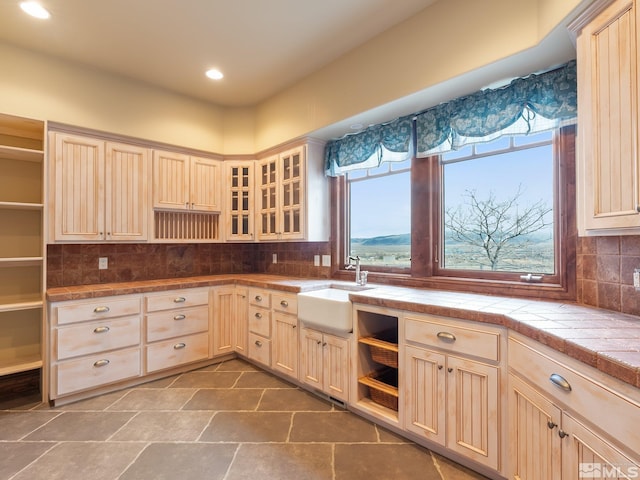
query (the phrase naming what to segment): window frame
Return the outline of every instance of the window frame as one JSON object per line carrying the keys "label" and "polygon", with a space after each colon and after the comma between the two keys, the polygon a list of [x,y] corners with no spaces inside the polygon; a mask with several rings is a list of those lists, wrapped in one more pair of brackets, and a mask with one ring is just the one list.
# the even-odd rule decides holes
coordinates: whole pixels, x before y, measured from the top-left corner
{"label": "window frame", "polygon": [[[435,260],[439,254],[436,250],[440,233],[441,199],[442,189],[439,156],[411,159],[411,267],[408,272],[404,269],[367,266],[370,282],[471,292],[554,299],[576,299],[576,254],[577,236],[576,219],[575,124],[556,129],[553,136],[554,167],[555,171],[554,207],[556,266],[556,274],[543,279],[539,284],[514,280],[514,273],[486,272],[458,270],[442,271]],[[332,177],[332,226],[331,249],[335,262],[330,276],[336,279],[353,280],[353,272],[345,269],[349,246],[349,192],[346,177]]]}

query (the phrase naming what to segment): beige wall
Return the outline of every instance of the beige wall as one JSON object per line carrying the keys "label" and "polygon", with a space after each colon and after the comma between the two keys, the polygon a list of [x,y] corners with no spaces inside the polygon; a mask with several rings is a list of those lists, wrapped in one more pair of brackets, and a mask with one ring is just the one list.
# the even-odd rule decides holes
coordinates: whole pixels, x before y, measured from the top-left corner
{"label": "beige wall", "polygon": [[[396,100],[425,90],[533,47],[573,9],[579,4],[577,0],[441,0],[399,25],[387,31],[255,108],[223,108],[171,93],[167,91],[6,45],[0,43],[0,63],[3,67],[0,77],[0,111],[34,118],[45,119],[224,154],[253,154]],[[415,110],[428,106],[416,105]]]}

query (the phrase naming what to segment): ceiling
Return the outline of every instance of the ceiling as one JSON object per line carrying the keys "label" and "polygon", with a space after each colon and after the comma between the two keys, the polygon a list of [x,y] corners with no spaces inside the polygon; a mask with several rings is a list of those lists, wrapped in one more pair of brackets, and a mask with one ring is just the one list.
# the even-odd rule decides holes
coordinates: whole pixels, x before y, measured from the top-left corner
{"label": "ceiling", "polygon": [[[40,20],[27,16],[19,7],[19,0],[0,0],[0,41],[75,62],[147,83],[202,100],[229,107],[252,106],[274,95],[351,50],[430,5],[437,0],[117,0],[40,0],[41,4],[51,12],[51,19]],[[221,81],[213,81],[205,77],[204,72],[214,66],[226,75]]]}

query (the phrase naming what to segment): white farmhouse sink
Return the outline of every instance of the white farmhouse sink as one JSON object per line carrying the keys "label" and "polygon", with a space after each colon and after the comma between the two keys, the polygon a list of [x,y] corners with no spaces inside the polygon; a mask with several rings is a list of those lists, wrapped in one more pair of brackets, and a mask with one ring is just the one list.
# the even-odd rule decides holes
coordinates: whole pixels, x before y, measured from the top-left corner
{"label": "white farmhouse sink", "polygon": [[313,328],[324,330],[344,332],[352,332],[352,305],[349,299],[350,292],[368,289],[369,287],[342,285],[330,285],[329,287],[307,292],[298,293],[298,317],[301,322]]}

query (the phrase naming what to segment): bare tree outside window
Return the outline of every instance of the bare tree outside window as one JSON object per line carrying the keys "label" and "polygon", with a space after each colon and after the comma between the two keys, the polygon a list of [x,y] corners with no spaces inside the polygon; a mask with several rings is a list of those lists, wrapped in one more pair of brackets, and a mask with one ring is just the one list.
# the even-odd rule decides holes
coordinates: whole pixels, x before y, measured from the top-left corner
{"label": "bare tree outside window", "polygon": [[[552,208],[542,199],[524,206],[521,202],[524,188],[520,184],[515,194],[509,198],[501,201],[497,199],[495,194],[492,190],[482,199],[475,190],[467,189],[464,195],[465,201],[445,211],[445,242],[455,242],[471,247],[466,249],[466,262],[478,265],[480,269],[486,264],[492,271],[501,270],[512,270],[531,271],[531,265],[523,265],[519,260],[522,251],[527,251],[540,241],[534,234],[548,231],[552,223],[551,216]],[[549,268],[540,267],[543,271]]]}

